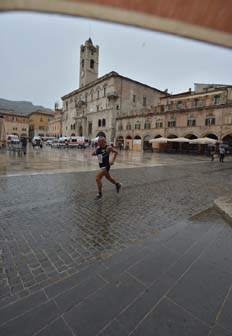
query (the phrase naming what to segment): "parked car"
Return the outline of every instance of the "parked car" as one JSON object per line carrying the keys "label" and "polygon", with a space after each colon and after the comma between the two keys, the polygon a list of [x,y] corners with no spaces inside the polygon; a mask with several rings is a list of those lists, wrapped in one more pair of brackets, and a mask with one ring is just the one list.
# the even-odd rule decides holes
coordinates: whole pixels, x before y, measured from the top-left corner
{"label": "parked car", "polygon": [[32,139],[31,143],[32,143],[33,148],[37,147],[42,148],[43,147],[41,138],[38,136],[34,136]]}

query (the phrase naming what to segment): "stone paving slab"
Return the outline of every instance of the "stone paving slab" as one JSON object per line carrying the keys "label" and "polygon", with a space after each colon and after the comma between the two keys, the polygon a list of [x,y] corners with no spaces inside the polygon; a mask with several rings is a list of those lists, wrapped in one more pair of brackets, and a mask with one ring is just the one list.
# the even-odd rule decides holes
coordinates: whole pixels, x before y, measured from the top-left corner
{"label": "stone paving slab", "polygon": [[[211,244],[221,239],[220,235],[225,234],[232,236],[231,230],[216,213],[212,211],[211,216],[218,218],[218,222],[203,233],[199,231],[199,235],[195,239],[195,243],[180,255],[176,255],[175,259],[170,265],[166,265],[166,271],[160,272],[157,268],[158,279],[154,279],[153,285],[144,286],[136,276],[131,277],[129,260],[134,264],[135,260],[130,259],[135,246],[127,249],[128,255],[121,252],[106,260],[107,267],[100,263],[94,264],[72,276],[51,286],[47,287],[46,291],[54,301],[48,301],[47,296],[41,295],[41,290],[37,296],[43,300],[38,302],[38,308],[30,306],[31,299],[27,298],[5,307],[5,311],[8,315],[8,319],[0,326],[0,335],[38,335],[51,335],[62,331],[66,335],[116,335],[150,335],[179,335],[207,335],[211,332],[215,334],[218,330],[226,335],[232,333],[230,314],[232,306],[231,297],[229,289],[232,285],[232,280],[228,273],[223,282],[219,280],[222,275],[220,268],[212,265],[210,260],[201,261],[201,257],[208,248],[210,250]],[[146,242],[137,245],[137,249],[148,249],[155,260],[160,260],[160,255],[156,253],[158,248],[164,248],[160,243],[164,244],[171,239],[179,243],[178,235],[173,235],[173,228],[163,230],[159,237],[153,237],[153,247],[151,238]],[[120,269],[122,274],[114,275],[108,283],[100,277],[105,267],[109,269],[121,264],[125,266]],[[181,287],[183,282],[186,284],[186,293],[194,298],[193,302],[199,309],[194,310],[190,300],[178,301],[183,299],[184,291],[180,291],[180,296],[173,296],[173,291]],[[183,225],[183,229],[194,226],[196,222],[192,221]],[[99,275],[100,287],[94,285],[94,281]],[[232,259],[231,254],[223,251],[224,257]],[[69,297],[70,293],[74,293],[71,300],[66,301],[65,296]],[[88,287],[93,280],[92,293],[89,292]],[[209,270],[214,269],[213,281],[209,281],[212,275]],[[27,320],[28,326],[26,333],[23,326]],[[38,320],[35,324],[31,322],[35,316]],[[208,316],[212,311],[214,316],[209,320]],[[209,284],[213,285],[212,293]],[[200,314],[205,309],[206,314]],[[20,311],[19,306],[25,307]],[[219,326],[214,327],[215,321]],[[202,226],[208,224],[203,221]],[[212,249],[212,255],[216,251]],[[216,296],[213,289],[216,288]],[[219,303],[215,304],[216,299]],[[101,280],[103,285],[101,289]],[[225,292],[225,283],[227,288]]]}
{"label": "stone paving slab", "polygon": [[[95,175],[91,173],[34,176],[29,179],[25,176],[6,178],[0,178],[0,308],[3,313],[0,325],[0,335],[50,335],[63,330],[64,335],[108,335],[114,335],[116,330],[119,336],[138,334],[155,327],[157,332],[169,335],[171,329],[180,336],[185,335],[185,327],[200,336],[218,333],[232,333],[230,323],[232,274],[231,270],[232,260],[231,245],[232,237],[231,228],[212,207],[214,199],[231,191],[232,181],[229,171],[232,167],[229,162],[222,166],[203,164],[196,169],[192,166],[161,168],[130,169],[130,174],[125,170],[114,171],[115,176],[126,186],[118,196],[108,183],[104,185],[104,198],[99,202],[94,201]],[[210,209],[190,221],[191,215],[208,207]],[[166,309],[166,319],[157,326],[157,317],[162,315]],[[216,181],[213,187],[210,183],[213,175]],[[27,332],[24,331],[24,324],[28,324]],[[31,323],[36,316],[36,323]]]}
{"label": "stone paving slab", "polygon": [[199,320],[194,316],[180,306],[165,297],[159,304],[157,308],[152,311],[146,319],[138,327],[131,335],[136,336],[143,336],[141,335],[151,336],[155,335],[160,336],[176,336],[183,335],[194,336],[207,335],[209,331],[209,327],[204,322]]}
{"label": "stone paving slab", "polygon": [[216,325],[211,331],[209,335],[210,336],[231,336],[232,334],[232,332],[229,332],[229,331],[222,328]]}

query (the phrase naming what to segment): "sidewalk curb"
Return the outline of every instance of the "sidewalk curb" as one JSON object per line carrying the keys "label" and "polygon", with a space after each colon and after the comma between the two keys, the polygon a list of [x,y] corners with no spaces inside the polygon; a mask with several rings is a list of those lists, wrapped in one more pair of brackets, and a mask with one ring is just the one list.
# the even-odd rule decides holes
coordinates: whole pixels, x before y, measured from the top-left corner
{"label": "sidewalk curb", "polygon": [[232,197],[221,197],[215,200],[214,199],[214,204],[215,208],[219,211],[226,220],[232,227]]}

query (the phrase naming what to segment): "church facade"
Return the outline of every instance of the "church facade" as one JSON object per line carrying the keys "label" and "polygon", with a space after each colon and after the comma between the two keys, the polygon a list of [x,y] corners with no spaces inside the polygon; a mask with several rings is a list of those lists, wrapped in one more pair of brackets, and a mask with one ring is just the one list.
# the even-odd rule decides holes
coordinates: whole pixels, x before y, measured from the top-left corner
{"label": "church facade", "polygon": [[99,78],[98,76],[99,56],[99,47],[93,45],[90,38],[80,48],[80,62],[79,89],[73,91],[67,94],[62,97],[63,105],[63,113],[62,132],[63,136],[69,136],[74,135],[94,138],[100,134],[105,135],[109,141],[115,141],[116,135],[116,119],[120,117],[125,117],[142,110],[152,109],[155,106],[157,106],[160,98],[167,96],[167,93],[139,82],[123,76],[113,71]]}

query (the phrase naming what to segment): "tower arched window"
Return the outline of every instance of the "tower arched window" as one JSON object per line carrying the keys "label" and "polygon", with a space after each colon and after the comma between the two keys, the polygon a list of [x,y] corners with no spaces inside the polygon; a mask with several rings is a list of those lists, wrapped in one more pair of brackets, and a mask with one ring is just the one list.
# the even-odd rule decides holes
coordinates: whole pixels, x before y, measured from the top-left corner
{"label": "tower arched window", "polygon": [[94,69],[94,63],[95,63],[93,59],[91,59],[90,62],[90,68],[93,69]]}
{"label": "tower arched window", "polygon": [[82,68],[84,68],[84,58],[82,61]]}
{"label": "tower arched window", "polygon": [[101,119],[99,119],[98,122],[98,127],[101,127]]}
{"label": "tower arched window", "polygon": [[102,119],[102,127],[105,127],[106,125],[106,120],[104,119]]}

